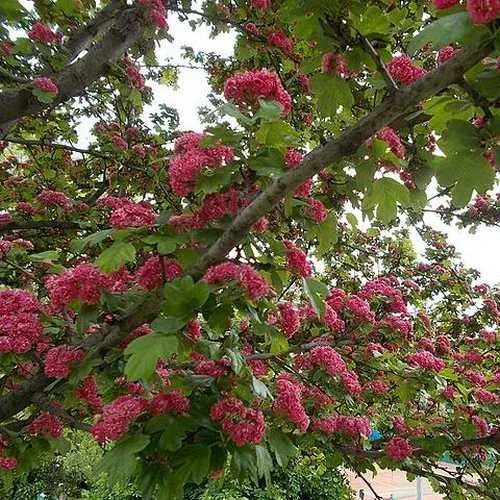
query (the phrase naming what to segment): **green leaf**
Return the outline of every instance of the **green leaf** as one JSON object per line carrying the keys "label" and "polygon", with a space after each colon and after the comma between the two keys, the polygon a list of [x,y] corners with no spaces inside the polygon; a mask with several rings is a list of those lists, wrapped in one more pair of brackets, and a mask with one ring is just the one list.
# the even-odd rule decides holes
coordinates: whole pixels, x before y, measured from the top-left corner
{"label": "green leaf", "polygon": [[178,278],[165,286],[165,300],[164,311],[167,316],[174,316],[180,318],[189,317],[205,303],[209,296],[210,292],[209,286],[205,283],[201,281],[195,284],[190,276]]}
{"label": "green leaf", "polygon": [[225,352],[229,358],[231,362],[231,367],[234,373],[237,375],[241,374],[245,366],[245,361],[241,353],[237,351],[230,349],[225,349]]}
{"label": "green leaf", "polygon": [[409,203],[409,192],[406,187],[393,179],[385,177],[375,181],[363,201],[363,210],[366,211],[376,207],[377,218],[383,223],[390,223],[396,216],[398,203],[406,205]]}
{"label": "green leaf", "polygon": [[461,152],[459,154],[445,158],[441,157],[436,157],[432,160],[436,170],[436,176],[438,181],[441,186],[446,187],[453,186],[451,193],[452,200],[455,206],[460,207],[464,207],[470,200],[474,190],[481,194],[493,187],[494,182],[495,172],[484,158],[476,153]]}
{"label": "green leaf", "polygon": [[201,484],[208,476],[211,453],[211,448],[205,445],[197,444],[186,446],[182,449],[182,457],[185,462],[189,464],[189,475],[192,481],[197,484]]}
{"label": "green leaf", "polygon": [[264,122],[256,133],[255,137],[258,143],[285,150],[289,146],[293,145],[298,146],[300,143],[300,137],[297,131],[289,124],[283,121]]}
{"label": "green leaf", "polygon": [[255,445],[256,460],[257,470],[259,478],[265,477],[266,485],[270,485],[271,481],[270,473],[273,468],[273,464],[271,456],[267,448],[261,445]]}
{"label": "green leaf", "polygon": [[155,371],[158,360],[162,358],[168,359],[171,355],[177,352],[178,346],[178,342],[177,337],[158,334],[153,334],[143,336],[132,341],[127,347],[125,351],[125,355],[130,357],[127,362],[125,369],[125,375],[131,380],[149,379]]}
{"label": "green leaf", "polygon": [[120,269],[124,263],[134,261],[136,254],[135,247],[130,243],[122,241],[116,241],[109,247],[102,252],[97,259],[96,263],[100,270],[106,273],[114,272]]}
{"label": "green leaf", "polygon": [[7,20],[15,21],[20,19],[24,16],[26,12],[18,0],[2,0],[0,3],[0,18],[9,19]]}
{"label": "green leaf", "polygon": [[32,94],[36,97],[38,101],[44,104],[49,104],[53,102],[57,94],[50,92],[44,91],[38,88],[34,88],[33,90],[32,88]]}
{"label": "green leaf", "polygon": [[283,156],[279,149],[272,148],[268,148],[258,152],[256,155],[252,156],[248,159],[248,166],[260,176],[281,176],[284,172],[284,167]]}
{"label": "green leaf", "polygon": [[358,18],[353,18],[353,23],[355,27],[361,34],[366,35],[377,33],[382,34],[388,33],[390,26],[389,21],[385,13],[378,7],[374,5],[371,5],[362,10]]}
{"label": "green leaf", "polygon": [[111,229],[106,229],[90,235],[80,239],[75,239],[71,241],[69,246],[70,250],[74,253],[80,253],[88,247],[97,245],[106,239],[114,231]]}
{"label": "green leaf", "polygon": [[155,332],[166,334],[173,334],[183,328],[186,322],[178,318],[170,317],[158,317],[152,322],[151,327]]}
{"label": "green leaf", "polygon": [[150,437],[142,434],[128,434],[127,436],[119,440],[110,451],[106,452],[97,467],[98,473],[104,473],[108,474],[109,480],[112,484],[119,483],[126,484],[135,472],[137,465],[137,459],[136,454],[143,449],[150,443]]}
{"label": "green leaf", "polygon": [[321,223],[315,225],[312,231],[318,238],[318,252],[321,257],[331,250],[332,246],[336,244],[338,240],[338,232],[337,219],[334,213],[330,212],[325,220]]}
{"label": "green leaf", "polygon": [[228,186],[231,182],[233,171],[233,166],[226,166],[224,167],[220,167],[216,169],[204,169],[201,173],[196,182],[196,193],[200,193],[209,194],[220,191],[223,187]]}
{"label": "green leaf", "polygon": [[420,33],[411,40],[408,46],[408,54],[413,55],[426,44],[431,43],[433,48],[436,49],[458,42],[475,29],[475,25],[471,22],[470,16],[468,12],[460,12],[453,14],[444,16],[425,27]]}
{"label": "green leaf", "polygon": [[158,444],[160,448],[169,451],[174,451],[179,450],[182,446],[183,441],[186,437],[188,433],[196,428],[193,420],[182,416],[162,415],[158,421],[163,427],[163,431],[159,439]]}
{"label": "green leaf", "polygon": [[29,257],[31,261],[36,262],[48,262],[59,259],[59,251],[46,251],[39,253],[35,254],[31,254]]}
{"label": "green leaf", "polygon": [[289,437],[282,431],[278,428],[273,428],[268,431],[267,435],[267,439],[272,450],[275,455],[278,465],[282,467],[287,467],[290,458],[296,454],[298,450]]}
{"label": "green leaf", "polygon": [[329,74],[316,74],[311,80],[311,90],[313,94],[318,100],[318,109],[323,117],[335,117],[341,105],[348,112],[353,105],[354,101],[350,86],[348,82],[337,76]]}
{"label": "green leaf", "polygon": [[324,304],[324,300],[328,294],[328,287],[321,282],[311,278],[303,279],[303,286],[304,292],[309,299],[318,317],[322,318],[324,313],[325,306]]}
{"label": "green leaf", "polygon": [[260,100],[260,107],[258,111],[254,117],[254,121],[257,121],[259,119],[265,122],[275,121],[279,119],[283,111],[283,106],[276,101],[272,101]]}
{"label": "green leaf", "polygon": [[252,376],[252,387],[253,391],[258,398],[263,399],[272,398],[272,396],[267,386],[260,380],[254,376]]}

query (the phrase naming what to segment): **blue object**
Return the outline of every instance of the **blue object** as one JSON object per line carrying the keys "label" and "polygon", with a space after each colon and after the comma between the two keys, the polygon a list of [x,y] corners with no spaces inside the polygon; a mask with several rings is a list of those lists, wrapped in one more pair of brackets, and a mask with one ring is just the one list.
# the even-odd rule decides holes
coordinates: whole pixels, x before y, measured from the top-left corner
{"label": "blue object", "polygon": [[372,441],[377,441],[381,439],[382,438],[382,434],[377,430],[373,429],[369,436],[369,440]]}

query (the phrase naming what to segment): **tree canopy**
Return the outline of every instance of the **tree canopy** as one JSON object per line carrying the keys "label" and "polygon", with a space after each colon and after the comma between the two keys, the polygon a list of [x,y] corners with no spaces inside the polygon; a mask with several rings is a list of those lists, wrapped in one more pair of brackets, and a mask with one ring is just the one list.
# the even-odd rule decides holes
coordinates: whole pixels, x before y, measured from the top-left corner
{"label": "tree canopy", "polygon": [[[435,213],[447,223],[473,231],[480,224],[499,227],[500,203],[494,191],[498,180],[500,121],[499,34],[500,3],[496,0],[348,0],[175,0],[35,0],[31,6],[17,0],[2,0],[0,10],[0,480],[6,484],[35,467],[38,458],[65,449],[64,428],[88,431],[106,452],[97,467],[113,483],[134,484],[145,498],[182,499],[185,485],[223,476],[270,481],[273,468],[285,467],[298,450],[321,449],[330,468],[343,464],[361,474],[377,466],[429,477],[434,487],[452,498],[499,498],[499,290],[462,264],[454,247],[424,221],[425,213]],[[180,58],[183,66],[204,68],[211,87],[208,106],[200,110],[200,130],[179,130],[178,103],[154,104],[162,85],[177,85]],[[194,31],[207,25],[213,34],[236,33],[232,57],[184,48],[176,55],[168,24],[172,18]],[[423,255],[415,253],[409,231],[417,231],[427,246]],[[444,454],[461,465],[455,472],[443,471],[437,464]]]}

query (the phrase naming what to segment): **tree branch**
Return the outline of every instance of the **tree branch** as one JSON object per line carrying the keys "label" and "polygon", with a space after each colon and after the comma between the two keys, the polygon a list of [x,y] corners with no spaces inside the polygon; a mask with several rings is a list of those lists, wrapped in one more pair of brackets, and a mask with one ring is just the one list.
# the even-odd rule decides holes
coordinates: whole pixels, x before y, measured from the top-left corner
{"label": "tree branch", "polygon": [[39,146],[57,149],[62,149],[70,151],[77,152],[83,154],[87,154],[95,156],[102,158],[108,158],[111,156],[97,151],[85,149],[80,148],[64,144],[56,143],[51,142],[43,140],[36,140],[26,139],[11,137],[7,137],[2,140],[8,142],[15,144]]}
{"label": "tree branch", "polygon": [[[106,73],[110,64],[115,62],[139,39],[147,25],[147,21],[143,17],[139,7],[123,9],[115,22],[104,35],[100,42],[91,48],[86,55],[52,77],[58,87],[59,91],[51,105],[62,103],[82,93],[87,87]],[[0,94],[0,135],[6,133],[7,129],[21,118],[38,112],[48,106],[39,102],[29,88],[15,90],[6,90]]]}
{"label": "tree branch", "polygon": [[12,231],[23,230],[35,230],[51,228],[51,229],[72,230],[82,229],[79,223],[67,221],[48,220],[46,221],[15,221],[0,225],[0,233],[4,233]]}

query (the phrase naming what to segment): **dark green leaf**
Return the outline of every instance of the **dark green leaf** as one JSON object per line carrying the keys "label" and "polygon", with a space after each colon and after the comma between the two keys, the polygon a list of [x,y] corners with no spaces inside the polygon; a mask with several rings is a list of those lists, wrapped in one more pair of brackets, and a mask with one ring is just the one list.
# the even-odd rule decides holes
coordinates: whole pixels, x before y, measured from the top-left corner
{"label": "dark green leaf", "polygon": [[130,243],[122,241],[115,241],[113,245],[102,252],[97,259],[96,263],[100,270],[106,273],[114,272],[120,269],[125,263],[134,261],[136,254],[135,247]]}

